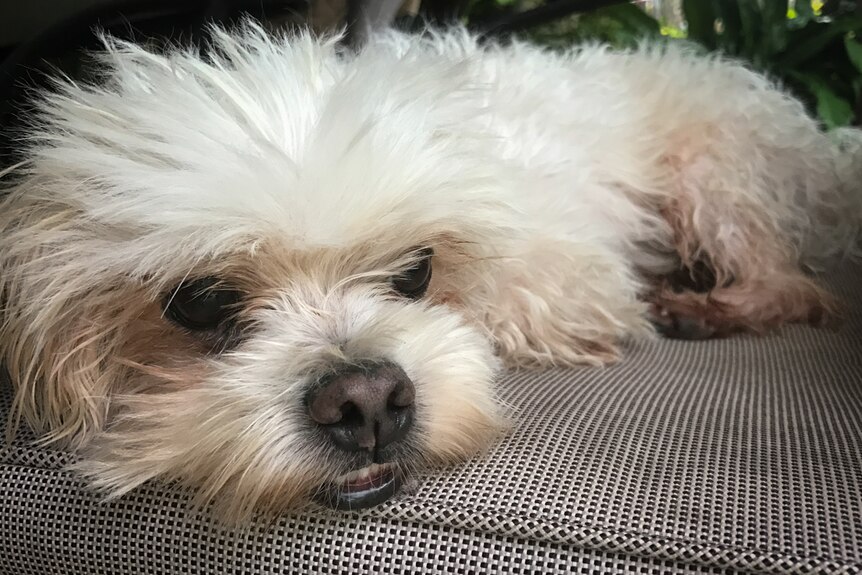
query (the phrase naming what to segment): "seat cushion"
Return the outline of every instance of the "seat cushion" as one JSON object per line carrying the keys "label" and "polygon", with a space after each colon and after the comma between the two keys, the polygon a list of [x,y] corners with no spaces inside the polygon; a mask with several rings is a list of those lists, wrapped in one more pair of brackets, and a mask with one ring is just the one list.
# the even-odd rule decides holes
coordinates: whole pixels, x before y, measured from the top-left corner
{"label": "seat cushion", "polygon": [[[513,432],[485,455],[456,468],[428,470],[414,490],[379,507],[355,514],[310,509],[269,523],[228,530],[188,507],[188,494],[175,487],[150,484],[114,502],[103,503],[64,467],[74,456],[29,445],[26,432],[0,452],[0,574],[275,573],[470,573],[474,572],[571,573],[691,573],[695,572],[830,573],[862,572],[862,266],[846,266],[831,278],[833,289],[849,303],[845,323],[837,332],[794,326],[761,338],[746,336],[703,342],[657,340],[633,345],[622,362],[611,367],[512,373],[501,382],[501,396],[513,408]],[[0,392],[0,409],[8,411],[10,389],[7,381]]]}

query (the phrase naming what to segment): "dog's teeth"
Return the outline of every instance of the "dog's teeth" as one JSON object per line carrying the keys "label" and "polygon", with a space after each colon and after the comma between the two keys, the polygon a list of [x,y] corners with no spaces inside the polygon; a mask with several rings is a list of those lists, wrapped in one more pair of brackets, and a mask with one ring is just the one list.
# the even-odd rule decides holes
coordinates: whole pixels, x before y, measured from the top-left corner
{"label": "dog's teeth", "polygon": [[377,464],[371,464],[371,465],[359,471],[362,479],[368,478],[370,476],[377,474],[379,470],[382,470],[382,466]]}
{"label": "dog's teeth", "polygon": [[336,483],[347,483],[363,481],[371,477],[379,475],[390,468],[392,464],[372,464],[364,468],[350,472],[339,477],[336,481]]}

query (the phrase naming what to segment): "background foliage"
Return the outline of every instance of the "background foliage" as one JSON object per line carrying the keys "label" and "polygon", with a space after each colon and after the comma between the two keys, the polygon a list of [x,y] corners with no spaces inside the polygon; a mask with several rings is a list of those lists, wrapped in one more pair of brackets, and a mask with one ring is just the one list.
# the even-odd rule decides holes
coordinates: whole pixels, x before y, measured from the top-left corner
{"label": "background foliage", "polygon": [[[603,41],[618,47],[632,47],[644,37],[693,42],[710,51],[718,51],[746,61],[753,67],[782,82],[802,99],[828,128],[862,124],[862,1],[832,0],[825,1],[791,0],[679,0],[679,22],[662,22],[642,8],[643,3],[623,3],[564,18],[526,31],[525,35],[540,43],[555,47],[563,47],[586,41]],[[506,14],[552,4],[561,0],[472,0],[467,9],[467,20],[486,21],[496,13]]]}

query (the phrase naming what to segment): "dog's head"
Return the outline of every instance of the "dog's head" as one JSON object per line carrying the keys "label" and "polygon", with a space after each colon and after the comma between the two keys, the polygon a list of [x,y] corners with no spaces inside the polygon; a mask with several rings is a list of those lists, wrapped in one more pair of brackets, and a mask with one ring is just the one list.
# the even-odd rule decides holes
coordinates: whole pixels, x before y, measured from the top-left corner
{"label": "dog's head", "polygon": [[4,304],[0,351],[17,389],[15,411],[48,438],[82,448],[82,471],[115,496],[155,476],[196,486],[206,501],[217,494],[230,516],[243,517],[253,508],[283,509],[317,496],[338,507],[361,507],[383,501],[396,490],[400,475],[420,464],[464,458],[486,443],[498,420],[492,385],[497,365],[490,340],[469,302],[481,299],[496,246],[507,241],[513,216],[497,190],[502,168],[483,156],[484,143],[451,128],[476,119],[463,64],[430,58],[396,41],[352,57],[339,57],[333,44],[304,37],[274,41],[250,26],[237,40],[218,32],[211,57],[178,51],[163,56],[110,40],[101,64],[106,76],[98,87],[66,83],[40,103],[27,160],[0,208],[0,291]]}

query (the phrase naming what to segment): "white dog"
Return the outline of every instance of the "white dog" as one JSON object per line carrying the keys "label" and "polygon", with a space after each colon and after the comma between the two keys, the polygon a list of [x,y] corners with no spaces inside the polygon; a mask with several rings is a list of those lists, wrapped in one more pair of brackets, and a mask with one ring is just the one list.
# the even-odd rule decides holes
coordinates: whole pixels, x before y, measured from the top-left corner
{"label": "white dog", "polygon": [[216,30],[210,55],[175,48],[163,54],[107,39],[99,86],[63,81],[38,104],[23,163],[7,174],[8,192],[0,207],[0,296],[3,302],[0,354],[16,387],[14,413],[49,440],[80,450],[82,472],[112,497],[156,477],[196,487],[202,501],[216,500],[233,519],[261,509],[276,512],[315,498],[338,508],[374,505],[396,493],[401,479],[419,464],[462,460],[490,442],[501,419],[493,385],[499,366],[597,365],[619,358],[621,342],[654,333],[654,324],[670,335],[697,337],[766,330],[787,322],[823,323],[836,308],[832,298],[803,270],[858,249],[862,209],[861,176],[848,145],[832,142],[791,96],[741,65],[674,47],[655,47],[619,54],[595,45],[559,55],[521,44],[481,46],[463,30],[416,37],[387,32],[356,54],[340,53],[333,38],[271,37],[250,23],[234,34]]}

